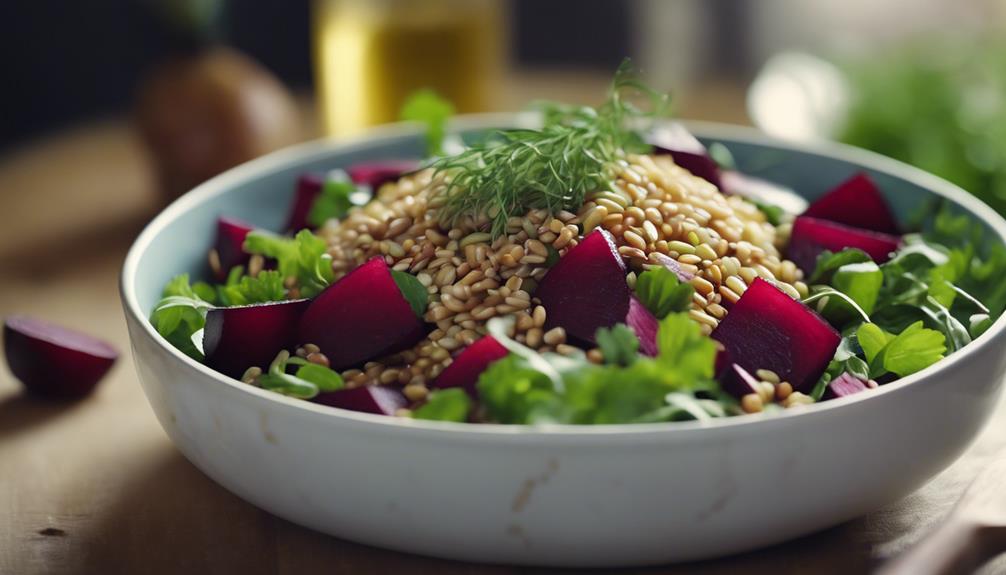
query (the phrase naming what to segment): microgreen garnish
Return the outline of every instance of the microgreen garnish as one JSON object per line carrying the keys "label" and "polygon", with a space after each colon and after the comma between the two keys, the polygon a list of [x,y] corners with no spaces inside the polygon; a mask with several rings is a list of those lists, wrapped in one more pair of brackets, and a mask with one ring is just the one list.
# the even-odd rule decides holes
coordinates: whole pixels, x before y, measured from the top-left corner
{"label": "microgreen garnish", "polygon": [[[579,209],[587,193],[612,188],[610,166],[626,152],[648,150],[632,123],[662,115],[668,98],[654,92],[638,81],[627,60],[617,70],[606,102],[598,108],[552,106],[545,111],[545,125],[540,129],[519,129],[500,131],[494,137],[454,155],[437,160],[432,166],[447,177],[447,185],[442,193],[446,196],[441,212],[442,223],[452,225],[466,218],[478,223],[487,218],[494,237],[505,233],[508,218],[535,209],[544,209],[554,213],[562,209]],[[629,91],[645,94],[652,99],[653,105],[650,111],[641,111],[626,99]]]}
{"label": "microgreen garnish", "polygon": [[279,274],[284,278],[293,277],[297,279],[301,297],[312,297],[318,293],[335,279],[331,264],[331,257],[327,252],[327,246],[324,240],[307,230],[302,230],[292,239],[260,230],[254,230],[245,238],[244,249],[247,253],[263,255],[277,260]]}
{"label": "microgreen garnish", "polygon": [[[335,371],[327,367],[309,362],[284,350],[280,352],[270,366],[267,372],[259,376],[255,381],[258,386],[274,392],[293,397],[304,399],[310,399],[322,392],[336,391],[343,388],[344,384],[342,377]],[[295,374],[288,373],[289,368],[296,368]]]}

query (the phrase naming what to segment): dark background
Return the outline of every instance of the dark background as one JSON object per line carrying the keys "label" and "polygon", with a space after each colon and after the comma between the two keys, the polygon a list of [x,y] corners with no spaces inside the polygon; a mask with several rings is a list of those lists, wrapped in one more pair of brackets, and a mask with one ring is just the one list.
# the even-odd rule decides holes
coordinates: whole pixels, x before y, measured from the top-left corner
{"label": "dark background", "polygon": [[[82,120],[127,111],[143,71],[172,52],[172,41],[150,5],[150,0],[4,0],[0,2],[0,53],[3,57],[4,70],[0,102],[4,111],[0,126],[0,149]],[[557,66],[611,69],[632,50],[628,32],[630,4],[605,0],[517,0],[508,4],[511,18],[511,59],[514,65],[528,67]],[[223,31],[227,41],[254,57],[295,89],[311,89],[310,1],[306,0],[257,0],[253,2],[231,2],[223,17]]]}

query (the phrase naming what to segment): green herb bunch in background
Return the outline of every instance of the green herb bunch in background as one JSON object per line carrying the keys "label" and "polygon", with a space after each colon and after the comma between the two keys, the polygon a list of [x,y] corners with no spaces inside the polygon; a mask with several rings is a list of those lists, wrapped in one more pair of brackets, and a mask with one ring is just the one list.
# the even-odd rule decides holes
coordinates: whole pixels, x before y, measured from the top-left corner
{"label": "green herb bunch in background", "polygon": [[884,55],[875,55],[846,67],[853,97],[846,124],[839,137],[842,141],[878,152],[921,168],[961,186],[1001,213],[1006,213],[1006,44],[986,39],[916,43]]}

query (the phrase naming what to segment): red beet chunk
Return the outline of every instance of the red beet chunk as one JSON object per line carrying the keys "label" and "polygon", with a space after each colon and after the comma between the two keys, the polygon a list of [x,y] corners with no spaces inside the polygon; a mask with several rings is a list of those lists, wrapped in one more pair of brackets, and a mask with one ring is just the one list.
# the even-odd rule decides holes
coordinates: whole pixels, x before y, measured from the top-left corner
{"label": "red beet chunk", "polygon": [[110,344],[82,333],[25,316],[13,316],[6,319],[4,326],[4,346],[7,362],[11,371],[24,385],[27,391],[37,395],[56,398],[77,398],[88,394],[104,376],[116,361],[118,353]]}
{"label": "red beet chunk", "polygon": [[310,302],[304,299],[213,309],[208,311],[204,331],[203,348],[207,364],[220,372],[239,379],[248,367],[257,366],[265,369],[281,350],[294,347],[297,343],[297,331],[300,319]]}
{"label": "red beet chunk", "polygon": [[487,369],[491,363],[503,358],[510,352],[491,336],[484,336],[462,351],[434,382],[433,387],[441,388],[461,387],[474,398],[478,396],[476,384],[481,373]]}
{"label": "red beet chunk", "polygon": [[795,219],[786,256],[806,273],[811,273],[815,268],[818,255],[825,250],[837,252],[847,248],[857,248],[865,252],[877,263],[882,263],[887,261],[900,244],[900,238],[896,236],[854,228],[833,222],[802,216]]}
{"label": "red beet chunk", "polygon": [[255,228],[244,221],[232,218],[220,217],[217,222],[217,233],[215,246],[220,262],[220,271],[216,274],[218,280],[223,281],[233,267],[246,264],[251,256],[244,251],[243,246],[246,236]]}
{"label": "red beet chunk", "polygon": [[832,358],[840,340],[839,334],[824,320],[808,308],[760,278],[755,280],[713,332],[712,337],[724,345],[734,362],[749,372],[764,369],[771,370],[793,385],[794,389],[805,390],[816,382]]}
{"label": "red beet chunk", "polygon": [[397,389],[385,386],[366,386],[355,388],[321,393],[312,399],[313,402],[353,411],[383,415],[393,415],[397,410],[406,406],[408,402],[402,393]]}
{"label": "red beet chunk", "polygon": [[659,320],[634,296],[630,296],[629,307],[624,323],[634,331],[639,341],[639,352],[650,357],[654,357],[658,354],[657,341],[657,334],[659,330]]}
{"label": "red beet chunk", "polygon": [[712,158],[703,144],[697,139],[685,128],[679,124],[671,124],[649,134],[648,141],[653,146],[656,154],[670,154],[674,162],[694,175],[704,179],[718,187],[721,185],[719,166]]}
{"label": "red beet chunk", "polygon": [[759,380],[748,371],[739,365],[735,364],[731,364],[727,370],[720,377],[722,388],[733,396],[739,399],[749,394],[758,394]]}
{"label": "red beet chunk", "polygon": [[598,229],[590,233],[576,246],[568,251],[546,274],[533,294],[539,298],[546,310],[546,330],[560,325],[572,339],[590,343],[595,342],[595,332],[600,327],[608,327],[624,321],[629,310],[630,291],[625,279],[625,266],[608,231]]}
{"label": "red beet chunk", "polygon": [[309,228],[308,217],[310,211],[324,184],[324,175],[315,173],[305,173],[300,176],[297,181],[294,198],[286,227],[287,231],[296,232],[305,228]]}
{"label": "red beet chunk", "polygon": [[374,258],[324,290],[311,302],[300,323],[300,343],[313,343],[319,346],[335,369],[344,369],[384,355],[402,350],[418,342],[424,335],[423,325],[401,293],[382,258]]}
{"label": "red beet chunk", "polygon": [[841,375],[830,382],[825,390],[824,399],[832,399],[851,395],[877,387],[875,382],[864,381],[844,371]]}
{"label": "red beet chunk", "polygon": [[414,171],[419,167],[419,163],[413,160],[385,160],[387,161],[372,162],[357,164],[348,168],[347,172],[353,182],[359,185],[369,185],[375,192],[385,183],[395,181],[405,174]]}
{"label": "red beet chunk", "polygon": [[899,234],[899,229],[889,206],[874,182],[864,173],[858,173],[812,203],[802,215],[838,223],[857,228],[888,234]]}

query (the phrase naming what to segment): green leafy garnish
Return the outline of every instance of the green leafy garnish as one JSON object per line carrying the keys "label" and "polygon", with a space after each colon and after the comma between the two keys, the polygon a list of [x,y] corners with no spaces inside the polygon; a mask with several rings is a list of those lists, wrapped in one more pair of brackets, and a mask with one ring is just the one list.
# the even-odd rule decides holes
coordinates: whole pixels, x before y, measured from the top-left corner
{"label": "green leafy garnish", "polygon": [[449,388],[435,391],[431,393],[426,403],[414,411],[412,416],[416,419],[461,422],[467,421],[469,412],[471,408],[471,399],[463,389],[457,388]]}
{"label": "green leafy garnish", "polygon": [[[322,392],[336,391],[344,388],[344,381],[338,373],[328,367],[308,362],[302,358],[290,355],[288,351],[283,351],[276,358],[269,367],[268,371],[257,378],[256,382],[259,387],[288,396],[304,399],[310,399]],[[292,365],[297,368],[295,374],[289,374],[288,370]]]}
{"label": "green leafy garnish", "polygon": [[206,312],[214,306],[199,296],[190,284],[188,274],[181,274],[171,279],[165,287],[161,299],[152,312],[151,321],[157,331],[175,347],[196,360],[202,361],[204,356],[200,347],[193,340],[195,335],[204,328]]}
{"label": "green leafy garnish", "polygon": [[308,230],[300,230],[293,239],[259,230],[255,230],[247,235],[243,248],[247,253],[263,255],[277,260],[279,273],[283,278],[296,277],[301,297],[312,297],[322,290],[334,280],[334,274],[325,241]]}
{"label": "green leafy garnish", "polygon": [[539,424],[544,423],[591,424],[664,421],[724,416],[732,400],[721,392],[712,375],[717,345],[710,339],[702,335],[699,327],[684,314],[670,314],[661,323],[658,338],[659,353],[656,358],[638,356],[630,362],[612,362],[608,356],[623,357],[628,335],[617,327],[611,330],[598,332],[601,345],[616,347],[616,351],[603,351],[607,362],[603,365],[592,364],[583,357],[570,358],[554,354],[539,354],[509,339],[499,323],[490,322],[490,333],[513,353],[491,365],[480,377],[478,387],[483,404],[492,419],[503,423]]}
{"label": "green leafy garnish", "polygon": [[[540,130],[518,129],[501,131],[491,138],[456,155],[439,159],[433,165],[437,172],[448,176],[444,204],[440,211],[443,224],[450,226],[466,217],[476,222],[486,217],[490,222],[493,235],[498,236],[506,232],[508,218],[535,209],[544,209],[553,213],[563,209],[577,209],[583,204],[586,194],[612,188],[610,168],[626,151],[643,151],[647,149],[631,122],[660,115],[666,107],[667,96],[657,94],[645,86],[635,77],[627,60],[618,69],[609,92],[607,101],[597,109],[554,106],[545,111],[545,124]],[[651,111],[643,112],[625,99],[629,89],[649,96],[653,103]]]}
{"label": "green leafy garnish", "polygon": [[815,269],[809,278],[809,282],[814,283],[827,283],[831,276],[836,270],[845,265],[872,261],[869,255],[858,249],[846,249],[836,253],[825,250],[817,258]]}
{"label": "green leafy garnish", "polygon": [[694,289],[691,284],[680,282],[679,278],[671,271],[664,267],[656,267],[643,272],[638,277],[635,284],[635,292],[641,303],[658,319],[662,319],[672,312],[686,311],[690,306]]}
{"label": "green leafy garnish", "polygon": [[341,179],[326,178],[321,190],[312,204],[307,217],[307,222],[315,228],[321,227],[327,221],[331,219],[341,219],[348,213],[353,204],[350,198],[356,190],[356,186],[347,178]]}
{"label": "green leafy garnish", "polygon": [[437,93],[430,89],[422,89],[411,94],[402,107],[400,114],[401,120],[420,122],[424,124],[426,129],[426,152],[428,156],[439,156],[443,154],[443,145],[447,121],[454,113],[454,107],[450,102],[440,97]]}
{"label": "green leafy garnish", "polygon": [[919,371],[940,360],[946,351],[943,334],[938,331],[926,329],[920,321],[911,325],[896,336],[886,332],[874,324],[867,323],[860,327],[856,334],[870,368],[870,376],[874,378],[890,373],[903,377]]}
{"label": "green leafy garnish", "polygon": [[409,304],[413,311],[418,317],[422,317],[425,313],[429,302],[429,294],[427,289],[415,276],[403,271],[391,270],[392,277],[403,296]]}
{"label": "green leafy garnish", "polygon": [[781,224],[787,212],[782,208],[776,205],[756,200],[751,200],[760,211],[765,215],[768,222],[776,227]]}
{"label": "green leafy garnish", "polygon": [[639,340],[635,333],[624,324],[619,323],[609,328],[599,328],[596,333],[595,338],[604,358],[605,363],[609,364],[625,366],[631,365],[638,357]]}
{"label": "green leafy garnish", "polygon": [[[234,273],[229,275],[227,283],[218,287],[219,300],[226,306],[234,306],[281,301],[285,300],[287,291],[284,285],[284,278],[277,270],[266,270],[261,272],[255,277],[238,274],[236,278]],[[243,271],[239,266],[237,271]]]}

